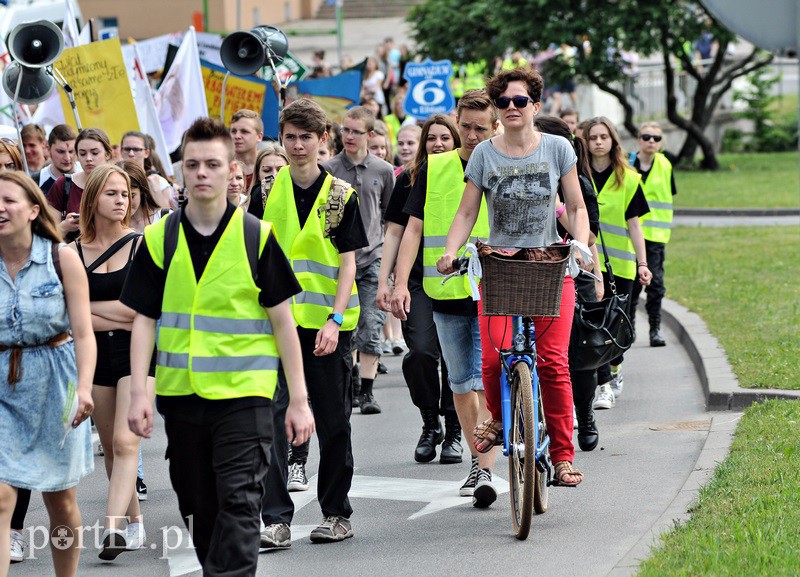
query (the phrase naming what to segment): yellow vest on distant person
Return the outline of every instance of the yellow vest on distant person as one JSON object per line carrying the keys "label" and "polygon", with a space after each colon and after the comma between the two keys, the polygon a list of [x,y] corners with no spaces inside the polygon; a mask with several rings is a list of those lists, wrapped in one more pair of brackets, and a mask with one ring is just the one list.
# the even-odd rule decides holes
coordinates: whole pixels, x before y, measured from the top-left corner
{"label": "yellow vest on distant person", "polygon": [[661,153],[656,153],[647,180],[643,183],[642,187],[650,209],[649,213],[640,218],[643,233],[645,240],[664,244],[669,243],[673,218],[673,205],[671,181],[672,173],[672,166],[668,159]]}
{"label": "yellow vest on distant person", "polygon": [[[340,258],[339,253],[329,238],[324,238],[325,222],[325,210],[317,212],[321,206],[326,204],[333,177],[327,175],[304,226],[300,226],[289,167],[287,165],[278,172],[266,203],[263,217],[271,222],[278,242],[284,251],[301,286],[302,292],[292,298],[292,307],[295,320],[300,327],[318,330],[325,325],[333,309],[338,283]],[[355,281],[343,315],[342,331],[349,331],[356,327],[360,312],[359,299]],[[354,190],[350,187],[344,202],[350,198]]]}
{"label": "yellow vest on distant person", "polygon": [[[447,236],[461,201],[465,187],[463,166],[457,150],[428,156],[426,200],[424,209],[423,232],[423,288],[430,297],[437,300],[450,300],[466,298],[472,296],[467,275],[450,279],[442,286],[443,276],[437,270],[436,263],[444,253]],[[482,196],[478,218],[471,234],[470,242],[474,243],[477,237],[485,239],[489,236],[488,213],[485,200]]]}
{"label": "yellow vest on distant person", "polygon": [[[598,199],[600,218],[599,226],[603,234],[603,240],[614,274],[619,277],[634,280],[637,276],[637,262],[634,247],[629,234],[625,213],[641,181],[641,175],[636,171],[626,166],[625,175],[622,186],[617,185],[615,175],[612,173],[601,190],[598,194]],[[600,252],[601,265],[602,271],[606,271],[602,253]]]}
{"label": "yellow vest on distant person", "polygon": [[[194,394],[207,399],[229,399],[253,396],[272,398],[276,387],[279,357],[267,311],[257,302],[261,290],[255,285],[244,242],[244,211],[237,208],[214,249],[198,283],[183,228],[179,229],[177,246],[167,272],[159,334],[156,373],[156,394],[166,396],[184,396]],[[166,224],[170,218],[179,218],[176,212],[145,228],[146,245],[155,265],[164,269],[164,245]],[[262,222],[259,253],[264,249],[271,227],[270,223]]]}

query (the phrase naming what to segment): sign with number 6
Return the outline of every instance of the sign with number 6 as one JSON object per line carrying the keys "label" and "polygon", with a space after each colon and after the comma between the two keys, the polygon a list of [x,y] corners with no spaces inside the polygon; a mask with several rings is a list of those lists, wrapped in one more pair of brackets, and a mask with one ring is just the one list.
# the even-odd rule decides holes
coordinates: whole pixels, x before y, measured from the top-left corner
{"label": "sign with number 6", "polygon": [[455,100],[449,85],[450,79],[453,74],[452,65],[449,60],[433,61],[429,59],[421,63],[408,63],[404,72],[404,78],[408,81],[409,85],[403,105],[406,113],[420,120],[424,120],[435,114],[448,114],[455,106]]}

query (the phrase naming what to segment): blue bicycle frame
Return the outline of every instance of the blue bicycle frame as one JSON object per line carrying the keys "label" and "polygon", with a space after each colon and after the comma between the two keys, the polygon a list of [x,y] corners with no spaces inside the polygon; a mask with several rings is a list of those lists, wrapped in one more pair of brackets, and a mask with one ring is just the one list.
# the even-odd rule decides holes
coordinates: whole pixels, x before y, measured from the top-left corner
{"label": "blue bicycle frame", "polygon": [[501,363],[502,367],[500,380],[501,388],[501,407],[503,426],[503,453],[507,458],[510,453],[509,440],[512,420],[511,389],[509,379],[516,364],[522,362],[528,365],[531,375],[533,398],[533,423],[525,423],[525,426],[533,426],[536,462],[540,463],[542,458],[549,446],[549,435],[546,435],[540,446],[539,441],[540,436],[539,425],[539,381],[536,368],[535,329],[533,323],[529,318],[513,317],[512,321],[513,335],[512,348],[501,350]]}

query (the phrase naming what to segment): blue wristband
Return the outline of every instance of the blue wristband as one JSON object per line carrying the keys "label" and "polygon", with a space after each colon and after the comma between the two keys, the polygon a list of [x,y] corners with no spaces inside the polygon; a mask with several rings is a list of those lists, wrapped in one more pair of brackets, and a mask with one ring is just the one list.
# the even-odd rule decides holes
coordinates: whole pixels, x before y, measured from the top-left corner
{"label": "blue wristband", "polygon": [[331,320],[341,327],[343,323],[343,315],[339,313],[333,313],[328,316],[328,320]]}

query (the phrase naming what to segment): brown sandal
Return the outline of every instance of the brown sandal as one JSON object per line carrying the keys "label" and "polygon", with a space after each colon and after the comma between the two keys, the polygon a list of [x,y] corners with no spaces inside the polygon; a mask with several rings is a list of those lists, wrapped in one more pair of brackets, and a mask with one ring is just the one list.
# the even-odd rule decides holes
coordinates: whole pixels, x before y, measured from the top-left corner
{"label": "brown sandal", "polygon": [[[488,418],[476,427],[474,431],[474,445],[477,451],[481,453],[487,453],[495,446],[502,444],[503,432],[502,421],[492,418]],[[482,441],[489,441],[485,446]]]}
{"label": "brown sandal", "polygon": [[[551,484],[556,486],[571,487],[576,487],[583,479],[583,473],[577,469],[568,461],[561,461],[554,464],[555,474],[555,479]],[[570,477],[579,477],[580,479],[576,482],[567,482],[566,479]]]}

